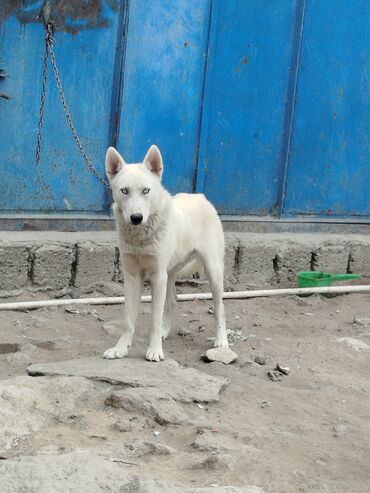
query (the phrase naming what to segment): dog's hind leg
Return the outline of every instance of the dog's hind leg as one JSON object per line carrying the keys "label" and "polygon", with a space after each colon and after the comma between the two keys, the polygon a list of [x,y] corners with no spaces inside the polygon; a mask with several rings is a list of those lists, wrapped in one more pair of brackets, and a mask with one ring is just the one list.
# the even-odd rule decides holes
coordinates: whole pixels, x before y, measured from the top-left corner
{"label": "dog's hind leg", "polygon": [[124,272],[125,294],[124,321],[124,331],[116,346],[105,351],[104,358],[109,359],[113,359],[122,358],[126,356],[128,352],[128,348],[131,346],[132,338],[134,333],[136,320],[142,291],[142,286],[143,282],[141,273],[138,272],[134,274],[129,272]]}
{"label": "dog's hind leg", "polygon": [[207,252],[207,255],[201,255],[204,265],[206,275],[209,281],[214,303],[214,312],[216,331],[216,336],[214,346],[216,347],[220,346],[224,347],[228,347],[224,306],[222,297],[223,293],[223,262],[215,252]]}
{"label": "dog's hind leg", "polygon": [[162,332],[162,338],[165,340],[169,334],[171,329],[171,321],[173,309],[176,304],[177,298],[175,283],[176,273],[172,273],[168,275],[167,285],[166,298],[163,315]]}

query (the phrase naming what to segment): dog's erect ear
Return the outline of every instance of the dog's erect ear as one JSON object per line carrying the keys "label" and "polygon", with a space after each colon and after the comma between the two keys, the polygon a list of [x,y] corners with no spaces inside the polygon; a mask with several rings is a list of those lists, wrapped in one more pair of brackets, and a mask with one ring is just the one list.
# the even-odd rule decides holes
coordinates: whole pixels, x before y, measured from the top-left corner
{"label": "dog's erect ear", "polygon": [[114,147],[109,147],[106,154],[105,163],[105,168],[107,176],[111,181],[115,177],[122,168],[125,163],[121,156]]}
{"label": "dog's erect ear", "polygon": [[154,145],[152,145],[149,149],[144,159],[143,163],[152,173],[156,175],[161,179],[163,172],[163,162],[161,154],[158,147]]}

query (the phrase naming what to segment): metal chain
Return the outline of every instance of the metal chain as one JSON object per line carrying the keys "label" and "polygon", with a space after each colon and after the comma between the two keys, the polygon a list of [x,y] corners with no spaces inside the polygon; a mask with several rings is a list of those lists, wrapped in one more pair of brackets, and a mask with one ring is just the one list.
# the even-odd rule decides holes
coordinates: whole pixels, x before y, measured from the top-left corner
{"label": "metal chain", "polygon": [[[51,61],[56,82],[60,98],[66,118],[69,127],[83,159],[85,165],[89,170],[105,187],[110,188],[110,185],[108,181],[101,177],[84,150],[83,146],[73,122],[66,100],[61,82],[54,51],[54,44],[53,27],[51,22],[47,22],[46,27],[47,33],[45,37],[45,43],[46,47],[45,52],[45,58],[50,54]],[[36,160],[40,158],[41,136],[42,124],[42,119],[44,111],[45,101],[44,81],[46,87],[46,74],[44,74],[40,111],[39,127],[40,147],[38,138],[38,147],[36,151]],[[46,62],[46,69],[47,67],[47,61],[44,60],[44,68]]]}
{"label": "metal chain", "polygon": [[41,93],[39,114],[38,127],[37,141],[36,150],[36,163],[38,164],[40,163],[41,155],[42,131],[43,127],[43,121],[45,109],[46,90],[47,78],[48,67],[49,51],[49,43],[47,39],[49,35],[49,30],[47,27],[47,32],[45,38],[45,48],[43,64],[42,88]]}

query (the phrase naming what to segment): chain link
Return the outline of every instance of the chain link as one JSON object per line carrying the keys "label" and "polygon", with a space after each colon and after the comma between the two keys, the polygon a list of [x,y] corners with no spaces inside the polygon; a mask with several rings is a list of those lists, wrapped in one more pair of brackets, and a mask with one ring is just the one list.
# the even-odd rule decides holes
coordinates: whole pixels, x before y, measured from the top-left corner
{"label": "chain link", "polygon": [[49,30],[47,27],[47,32],[45,36],[45,48],[43,64],[42,88],[41,93],[39,114],[38,127],[37,141],[36,150],[36,163],[38,164],[40,163],[41,155],[42,131],[43,127],[43,121],[45,109],[46,90],[47,78],[48,67],[49,51],[49,42],[47,39],[49,35]]}
{"label": "chain link", "polygon": [[100,175],[93,165],[90,159],[87,155],[84,149],[80,138],[75,127],[68,107],[60,77],[55,55],[54,50],[54,44],[53,27],[51,22],[46,23],[45,50],[44,65],[39,120],[39,128],[36,152],[36,162],[40,163],[40,156],[42,135],[43,119],[45,105],[46,83],[48,60],[49,54],[50,57],[58,91],[68,125],[71,131],[85,164],[88,169],[105,187],[110,188],[109,182],[100,176]]}

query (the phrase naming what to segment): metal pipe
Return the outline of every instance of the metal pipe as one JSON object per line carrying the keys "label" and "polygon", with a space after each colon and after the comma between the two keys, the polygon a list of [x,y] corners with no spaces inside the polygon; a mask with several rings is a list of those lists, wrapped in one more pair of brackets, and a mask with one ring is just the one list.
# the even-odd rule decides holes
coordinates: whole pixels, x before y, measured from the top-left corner
{"label": "metal pipe", "polygon": [[[363,293],[370,292],[370,285],[355,286],[343,286],[310,288],[297,288],[257,290],[228,292],[223,293],[223,299],[244,299],[260,297],[318,294],[334,294]],[[0,303],[0,310],[23,310],[47,307],[69,305],[104,305],[121,304],[125,302],[125,298],[122,296],[118,297],[106,297],[75,299],[51,300],[20,302]],[[190,294],[181,294],[177,296],[178,301],[208,300],[212,299],[212,293],[192,293]],[[141,302],[151,302],[151,296],[147,295],[141,298]]]}

